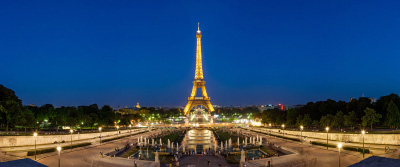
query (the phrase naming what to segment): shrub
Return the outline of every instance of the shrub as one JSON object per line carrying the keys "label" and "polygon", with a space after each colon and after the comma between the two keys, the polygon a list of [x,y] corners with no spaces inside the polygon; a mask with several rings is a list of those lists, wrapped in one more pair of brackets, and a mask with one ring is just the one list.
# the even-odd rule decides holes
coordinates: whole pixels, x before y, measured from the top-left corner
{"label": "shrub", "polygon": [[[56,150],[55,146],[54,148],[49,148],[41,149],[36,151],[36,155],[47,153],[53,152],[57,151]],[[74,148],[86,146],[91,145],[91,143],[79,143],[81,144],[72,145],[72,148]],[[27,155],[30,156],[31,156],[35,155],[35,151],[34,150],[32,151],[28,151]],[[62,150],[68,149],[72,149],[71,148],[70,144],[69,146],[66,146],[62,147]]]}

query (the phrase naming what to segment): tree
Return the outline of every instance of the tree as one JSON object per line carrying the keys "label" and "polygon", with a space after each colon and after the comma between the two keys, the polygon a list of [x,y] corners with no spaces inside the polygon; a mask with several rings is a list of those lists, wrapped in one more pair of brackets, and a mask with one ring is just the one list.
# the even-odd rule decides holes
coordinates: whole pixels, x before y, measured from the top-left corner
{"label": "tree", "polygon": [[400,113],[398,108],[394,102],[392,100],[389,104],[389,105],[387,109],[387,114],[386,119],[387,125],[388,125],[392,128],[398,128],[400,125]]}
{"label": "tree", "polygon": [[296,124],[296,119],[298,115],[298,114],[294,108],[290,108],[292,109],[287,110],[286,122],[287,126],[291,126]]}
{"label": "tree", "polygon": [[5,115],[6,123],[6,131],[8,132],[9,127],[9,123],[10,123],[15,113],[18,113],[16,112],[20,111],[20,105],[15,101],[9,100],[5,102],[5,106],[1,109],[1,113],[2,111]]}
{"label": "tree", "polygon": [[296,126],[301,126],[302,124],[303,119],[303,115],[299,115],[296,119]]}
{"label": "tree", "polygon": [[354,130],[354,127],[357,126],[358,119],[355,112],[353,111],[351,112],[349,112],[348,115],[344,115],[344,125],[349,126],[353,129],[351,130]]}
{"label": "tree", "polygon": [[115,120],[115,113],[114,113],[112,108],[110,106],[106,105],[104,105],[101,109],[100,113],[99,114],[99,126],[104,126],[104,125],[108,126],[109,125],[113,125]]}
{"label": "tree", "polygon": [[342,111],[338,111],[340,112],[337,112],[334,118],[333,126],[334,124],[334,126],[338,126],[340,130],[344,123],[344,115]]}
{"label": "tree", "polygon": [[375,109],[377,112],[378,113],[382,114],[383,117],[383,121],[384,119],[386,124],[387,124],[386,119],[387,121],[387,117],[385,116],[389,115],[387,113],[389,105],[392,102],[397,106],[399,107],[400,105],[400,99],[399,95],[395,94],[392,93],[392,94],[384,96],[381,97],[377,100]]}
{"label": "tree", "polygon": [[302,122],[301,122],[304,127],[310,126],[312,124],[312,120],[310,116],[310,114],[305,114],[303,119]]}
{"label": "tree", "polygon": [[362,118],[362,125],[365,126],[370,125],[371,129],[372,132],[372,126],[376,123],[378,123],[380,118],[382,118],[382,115],[377,113],[376,112],[375,110],[367,107],[364,111],[365,113],[365,114]]}
{"label": "tree", "polygon": [[27,128],[27,127],[31,127],[35,126],[36,122],[34,115],[34,114],[31,110],[27,109],[24,109],[22,113],[22,119],[20,119],[24,121],[20,121],[24,123],[20,124],[25,128],[25,133]]}
{"label": "tree", "polygon": [[326,114],[328,115],[322,117],[320,120],[320,125],[323,127],[327,127],[325,126],[329,127],[332,126],[334,120],[334,116],[330,114]]}
{"label": "tree", "polygon": [[316,127],[319,125],[319,121],[317,120],[313,120],[312,124],[315,128]]}

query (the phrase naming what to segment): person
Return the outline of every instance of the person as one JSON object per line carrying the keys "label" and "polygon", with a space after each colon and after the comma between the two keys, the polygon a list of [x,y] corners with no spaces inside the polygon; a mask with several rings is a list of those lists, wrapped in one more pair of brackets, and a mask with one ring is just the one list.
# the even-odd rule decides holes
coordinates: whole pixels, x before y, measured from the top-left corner
{"label": "person", "polygon": [[137,167],[137,163],[135,159],[134,162],[134,167]]}
{"label": "person", "polygon": [[208,159],[208,166],[210,167],[210,161]]}

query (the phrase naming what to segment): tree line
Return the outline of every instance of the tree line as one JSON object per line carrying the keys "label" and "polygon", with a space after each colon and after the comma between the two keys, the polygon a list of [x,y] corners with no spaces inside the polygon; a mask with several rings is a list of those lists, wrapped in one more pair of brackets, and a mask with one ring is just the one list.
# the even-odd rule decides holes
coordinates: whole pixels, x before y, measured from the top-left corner
{"label": "tree line", "polygon": [[297,127],[301,126],[308,127],[334,127],[341,129],[345,127],[353,129],[357,128],[362,129],[367,127],[372,130],[373,126],[377,126],[393,128],[400,128],[400,113],[398,107],[400,104],[400,97],[396,94],[391,94],[389,95],[380,97],[375,103],[369,98],[361,97],[357,99],[353,99],[349,102],[341,101],[336,101],[329,99],[325,101],[310,102],[303,106],[298,108],[292,108],[285,111],[278,109],[272,109],[263,111],[260,117],[263,123],[267,125],[271,123],[275,126],[280,126],[283,124],[288,127]]}
{"label": "tree line", "polygon": [[22,101],[16,96],[14,91],[5,87],[0,84],[0,127],[5,129],[7,131],[11,128],[15,128],[20,127],[24,129],[41,129],[41,128],[57,130],[64,126],[68,126],[77,129],[81,129],[84,127],[90,129],[101,127],[113,127],[117,125],[123,127],[140,122],[146,122],[165,121],[165,118],[182,115],[179,108],[166,109],[159,109],[152,107],[147,108],[143,107],[139,109],[123,109],[113,110],[108,104],[101,107],[96,104],[94,104],[87,106],[69,106],[55,107],[51,104],[47,104],[40,106],[23,106]]}

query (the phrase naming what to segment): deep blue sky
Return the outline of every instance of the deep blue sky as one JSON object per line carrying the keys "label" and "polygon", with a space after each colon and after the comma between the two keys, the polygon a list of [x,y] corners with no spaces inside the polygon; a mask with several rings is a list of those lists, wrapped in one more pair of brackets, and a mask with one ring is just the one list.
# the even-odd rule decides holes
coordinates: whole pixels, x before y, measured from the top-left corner
{"label": "deep blue sky", "polygon": [[213,104],[226,105],[273,104],[300,104],[312,101],[331,99],[348,101],[349,97],[358,97],[362,95],[378,98],[391,93],[400,93],[400,1],[313,1],[301,2],[296,0],[290,1],[178,1],[26,1],[2,0],[0,4],[0,84],[14,90],[24,103],[40,105],[50,103],[56,106],[67,105],[109,104],[113,106],[132,106],[138,102],[145,106],[184,106],[191,91],[194,74],[197,21],[202,31],[203,60],[206,87]]}

